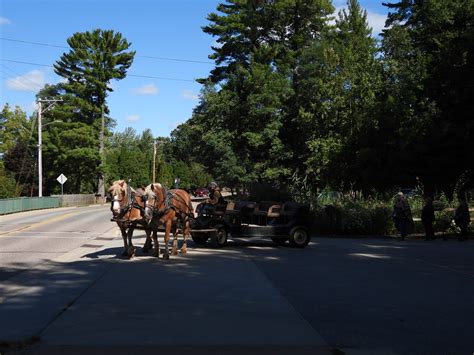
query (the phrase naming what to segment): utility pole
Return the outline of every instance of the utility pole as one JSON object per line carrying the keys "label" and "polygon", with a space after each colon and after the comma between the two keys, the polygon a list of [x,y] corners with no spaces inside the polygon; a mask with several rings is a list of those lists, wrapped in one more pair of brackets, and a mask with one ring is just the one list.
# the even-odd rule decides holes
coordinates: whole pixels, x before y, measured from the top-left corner
{"label": "utility pole", "polygon": [[157,154],[156,140],[154,140],[153,145],[153,156],[152,179],[152,183],[154,183],[156,182],[155,178],[156,166],[156,152]]}
{"label": "utility pole", "polygon": [[105,127],[104,106],[102,103],[101,108],[101,129],[99,137],[99,147],[100,165],[100,169],[98,181],[98,196],[99,194],[102,199],[105,197],[105,178],[103,170],[104,158],[104,145]]}
{"label": "utility pole", "polygon": [[[42,113],[48,110],[57,102],[62,102],[62,99],[37,99],[38,111],[37,115],[38,119],[38,189],[39,187],[38,193],[38,197],[42,197],[42,126],[43,128],[42,121]],[[43,110],[42,103],[50,104]]]}
{"label": "utility pole", "polygon": [[42,197],[42,122],[41,118],[42,112],[42,102],[39,98],[38,103],[38,186],[39,190],[38,193],[38,197]]}

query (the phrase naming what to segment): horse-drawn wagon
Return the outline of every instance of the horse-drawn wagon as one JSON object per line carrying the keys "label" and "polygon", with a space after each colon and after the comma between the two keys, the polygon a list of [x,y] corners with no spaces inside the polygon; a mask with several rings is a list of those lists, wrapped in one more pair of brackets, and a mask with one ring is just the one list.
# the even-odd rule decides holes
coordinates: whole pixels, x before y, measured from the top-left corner
{"label": "horse-drawn wagon", "polygon": [[277,245],[282,245],[288,241],[292,247],[305,248],[310,241],[309,231],[311,224],[310,213],[308,205],[291,202],[284,203],[268,201],[255,202],[251,201],[239,201],[217,205],[215,209],[197,217],[191,221],[191,235],[194,242],[198,244],[204,244],[210,239],[215,247],[222,247],[226,244],[229,235],[233,238],[264,237],[270,237]]}
{"label": "horse-drawn wagon", "polygon": [[190,196],[183,190],[176,189],[168,190],[158,183],[149,184],[145,189],[134,190],[123,180],[116,180],[109,189],[111,199],[112,221],[116,223],[120,229],[124,244],[123,256],[134,257],[135,251],[132,240],[134,229],[144,229],[146,234],[146,241],[141,251],[146,252],[153,248],[153,254],[158,257],[160,253],[157,233],[164,231],[164,259],[169,259],[169,251],[168,246],[171,233],[173,237],[171,255],[178,255],[178,233],[183,234],[183,242],[180,250],[183,255],[187,252],[187,238],[190,234],[195,243],[204,245],[210,238],[215,246],[220,247],[226,245],[229,234],[234,238],[247,237],[270,237],[276,244],[281,245],[289,241],[290,245],[294,247],[304,248],[310,241],[309,230],[311,223],[309,213],[309,206],[292,202],[283,203],[264,201],[258,203],[250,201],[228,202],[216,205],[213,209],[202,209],[196,218]]}

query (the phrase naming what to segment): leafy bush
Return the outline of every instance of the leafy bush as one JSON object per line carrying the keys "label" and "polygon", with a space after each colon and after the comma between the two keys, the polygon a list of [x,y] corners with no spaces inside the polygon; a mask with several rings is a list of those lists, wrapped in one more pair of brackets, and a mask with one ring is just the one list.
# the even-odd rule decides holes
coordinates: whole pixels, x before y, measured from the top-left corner
{"label": "leafy bush", "polygon": [[15,179],[7,174],[4,169],[3,162],[0,161],[0,199],[4,198],[8,198],[17,197],[18,193],[16,187],[16,183]]}
{"label": "leafy bush", "polygon": [[382,203],[371,201],[352,201],[344,200],[336,204],[318,207],[314,212],[314,220],[313,229],[315,233],[324,234],[366,235],[385,234],[390,233],[393,229],[393,224],[391,218],[392,209]]}
{"label": "leafy bush", "polygon": [[[393,201],[390,199],[381,200],[376,198],[368,199],[343,196],[343,197],[328,204],[323,204],[318,200],[319,203],[313,203],[313,219],[314,221],[312,229],[314,233],[320,234],[363,235],[373,235],[398,234],[391,217],[393,209]],[[449,233],[453,231],[452,221],[454,216],[454,211],[458,204],[454,201],[449,201],[443,193],[434,201],[435,217],[435,221],[433,225],[435,232]],[[421,196],[416,195],[408,199],[415,222],[412,228],[409,233],[424,234],[424,228],[420,219],[424,201]]]}
{"label": "leafy bush", "polygon": [[265,183],[253,183],[248,185],[248,194],[247,199],[254,201],[279,201],[283,202],[292,200],[291,196],[284,187],[275,184]]}

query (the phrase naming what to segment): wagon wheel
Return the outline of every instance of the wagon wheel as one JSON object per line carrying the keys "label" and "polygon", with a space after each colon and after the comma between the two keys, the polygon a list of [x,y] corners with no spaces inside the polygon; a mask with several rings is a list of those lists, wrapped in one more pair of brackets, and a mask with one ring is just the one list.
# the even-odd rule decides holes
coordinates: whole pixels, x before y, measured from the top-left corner
{"label": "wagon wheel", "polygon": [[203,245],[206,243],[209,238],[209,234],[207,233],[192,233],[191,235],[192,239],[196,244]]}
{"label": "wagon wheel", "polygon": [[215,228],[216,228],[216,232],[211,235],[211,239],[214,246],[220,248],[224,246],[226,244],[227,240],[227,232],[224,227],[223,225],[216,225]]}
{"label": "wagon wheel", "polygon": [[303,248],[307,246],[310,240],[310,237],[307,230],[305,228],[296,226],[290,232],[290,236],[289,240],[290,244],[292,247]]}
{"label": "wagon wheel", "polygon": [[284,245],[288,239],[289,238],[283,237],[271,237],[271,240],[276,244],[280,246]]}

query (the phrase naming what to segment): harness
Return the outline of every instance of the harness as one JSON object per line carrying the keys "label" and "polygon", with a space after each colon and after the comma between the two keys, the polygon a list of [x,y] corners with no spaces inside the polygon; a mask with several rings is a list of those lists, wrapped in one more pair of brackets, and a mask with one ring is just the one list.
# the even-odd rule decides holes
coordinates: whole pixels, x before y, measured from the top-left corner
{"label": "harness", "polygon": [[[112,218],[112,221],[121,222],[127,222],[129,225],[140,221],[133,221],[122,219],[130,210],[134,208],[139,210],[142,220],[145,219],[145,207],[140,206],[140,205],[136,200],[135,196],[136,192],[127,184],[127,196],[129,196],[129,202],[125,206],[121,206],[120,201],[122,200],[119,200],[120,207],[120,211],[118,215]],[[114,199],[111,202],[111,209],[113,212],[113,207]]]}
{"label": "harness", "polygon": [[[194,218],[194,215],[191,213],[192,209],[188,204],[182,197],[175,193],[171,190],[166,190],[162,185],[162,190],[164,197],[164,208],[160,209],[156,207],[156,201],[157,197],[155,193],[155,204],[153,207],[153,218],[157,217],[160,218],[165,215],[171,210],[174,210],[177,214],[183,218],[190,217]],[[187,206],[187,212],[185,213],[172,204],[173,199],[177,200]]]}

